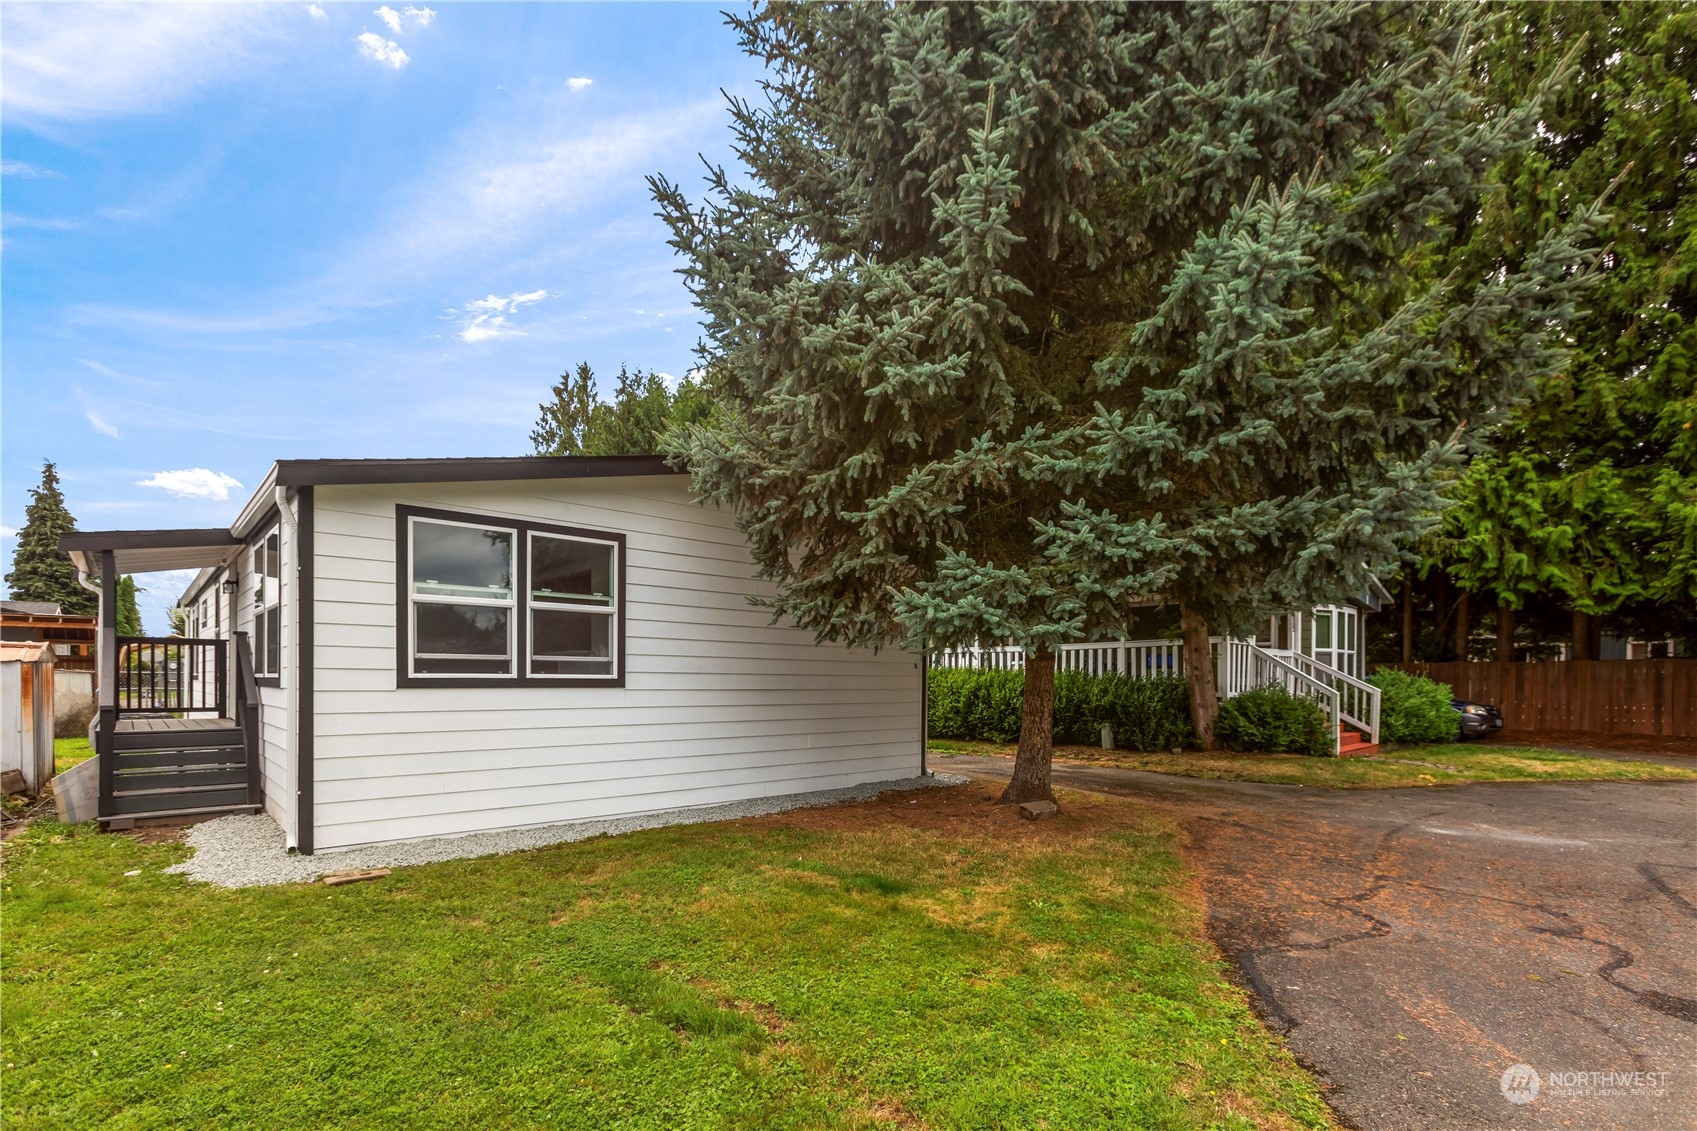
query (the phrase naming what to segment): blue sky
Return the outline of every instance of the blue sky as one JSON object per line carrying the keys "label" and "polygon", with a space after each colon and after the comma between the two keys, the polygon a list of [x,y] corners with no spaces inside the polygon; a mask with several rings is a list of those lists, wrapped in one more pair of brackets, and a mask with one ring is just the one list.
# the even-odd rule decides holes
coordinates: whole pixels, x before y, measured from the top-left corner
{"label": "blue sky", "polygon": [[[730,136],[722,91],[755,94],[760,66],[741,53],[716,4],[387,4],[3,6],[0,15],[5,84],[0,109],[2,246],[0,250],[0,531],[6,563],[43,458],[58,462],[69,506],[83,529],[226,525],[275,458],[524,455],[537,404],[562,370],[587,359],[605,383],[622,363],[681,375],[692,365],[699,326],[643,178],[657,172],[699,187],[699,157],[728,162]],[[140,577],[147,628],[160,631],[180,578]]]}

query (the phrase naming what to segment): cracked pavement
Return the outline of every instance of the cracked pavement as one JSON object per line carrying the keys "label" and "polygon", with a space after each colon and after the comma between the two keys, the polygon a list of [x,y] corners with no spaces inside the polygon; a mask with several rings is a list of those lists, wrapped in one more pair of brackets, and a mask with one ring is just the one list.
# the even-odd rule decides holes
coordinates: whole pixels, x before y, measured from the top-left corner
{"label": "cracked pavement", "polygon": [[[1328,1085],[1328,1098],[1346,1124],[1365,1129],[1572,1128],[1639,1130],[1697,1128],[1697,783],[1485,783],[1388,790],[1339,790],[1180,778],[1136,771],[1056,764],[1055,786],[1131,797],[1178,815],[1209,906],[1209,929],[1268,1022]],[[1509,1103],[1498,1086],[1505,1070],[1522,1062],[1539,1071],[1542,1089],[1528,1104]],[[1006,778],[1010,759],[933,755],[935,768]],[[1667,1074],[1610,1080],[1571,1073]]]}

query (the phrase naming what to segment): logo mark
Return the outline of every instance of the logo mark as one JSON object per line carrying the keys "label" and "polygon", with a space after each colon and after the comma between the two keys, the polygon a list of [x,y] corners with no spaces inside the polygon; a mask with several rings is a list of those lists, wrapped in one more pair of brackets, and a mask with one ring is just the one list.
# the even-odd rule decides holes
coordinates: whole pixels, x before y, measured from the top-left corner
{"label": "logo mark", "polygon": [[1503,1072],[1500,1078],[1499,1087],[1503,1098],[1512,1104],[1521,1105],[1529,1103],[1537,1097],[1541,1088],[1542,1082],[1537,1072],[1529,1065],[1521,1063],[1512,1066]]}

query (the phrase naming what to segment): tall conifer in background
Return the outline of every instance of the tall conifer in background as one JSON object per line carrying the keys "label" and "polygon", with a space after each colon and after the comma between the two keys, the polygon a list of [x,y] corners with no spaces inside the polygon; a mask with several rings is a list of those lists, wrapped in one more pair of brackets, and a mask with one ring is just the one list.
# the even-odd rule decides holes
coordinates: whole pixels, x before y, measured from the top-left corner
{"label": "tall conifer in background", "polygon": [[1576,654],[1594,657],[1598,638],[1590,618],[1613,614],[1650,639],[1681,635],[1697,638],[1697,9],[1685,2],[1648,3],[1521,3],[1508,6],[1496,34],[1478,53],[1489,96],[1504,104],[1526,98],[1560,57],[1576,52],[1576,76],[1544,98],[1536,146],[1509,155],[1500,174],[1507,191],[1490,205],[1474,241],[1481,257],[1532,246],[1573,202],[1609,192],[1608,216],[1596,236],[1608,248],[1582,314],[1570,327],[1574,348],[1570,363],[1538,382],[1535,396],[1488,436],[1491,449],[1472,461],[1456,485],[1433,562],[1499,614],[1499,640],[1509,636],[1515,611],[1544,595],[1572,608]]}
{"label": "tall conifer in background", "polygon": [[44,463],[40,485],[30,491],[32,501],[26,506],[24,526],[19,533],[11,569],[5,579],[13,599],[57,603],[66,614],[95,615],[97,597],[79,585],[75,567],[68,554],[58,548],[60,536],[76,530],[75,520],[66,507],[54,462],[48,461]]}
{"label": "tall conifer in background", "polygon": [[119,636],[143,636],[143,628],[137,600],[138,588],[132,575],[126,574],[119,578],[117,589],[117,618],[116,631]]}
{"label": "tall conifer in background", "polygon": [[1420,269],[1475,223],[1488,170],[1535,134],[1529,107],[1498,113],[1479,98],[1469,71],[1471,9],[1356,5],[772,5],[736,22],[746,48],[771,68],[764,100],[732,106],[743,176],[714,171],[703,206],[662,178],[652,183],[705,321],[718,416],[674,443],[705,497],[729,504],[776,592],[775,610],[831,640],[922,649],[1007,639],[1028,649],[1020,752],[1005,801],[1049,796],[1054,650],[1060,643],[1123,630],[1132,602],[1166,596],[1181,605],[1197,733],[1211,746],[1215,706],[1208,633],[1244,631],[1265,613],[1342,599],[1397,562],[1436,508],[1432,478],[1463,418],[1485,419],[1560,361],[1558,330],[1577,286],[1577,226],[1557,227],[1512,257],[1432,278]]}

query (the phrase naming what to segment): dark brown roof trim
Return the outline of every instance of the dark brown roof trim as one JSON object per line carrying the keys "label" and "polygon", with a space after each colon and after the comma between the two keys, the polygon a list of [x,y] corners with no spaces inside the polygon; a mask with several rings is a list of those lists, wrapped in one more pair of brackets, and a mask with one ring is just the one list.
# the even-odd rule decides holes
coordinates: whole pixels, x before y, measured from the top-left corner
{"label": "dark brown roof trim", "polygon": [[191,548],[240,545],[240,541],[226,528],[205,529],[139,530],[72,532],[62,535],[58,547],[65,552],[84,551],[166,549]]}
{"label": "dark brown roof trim", "polygon": [[625,456],[600,456],[459,458],[278,460],[276,483],[283,486],[385,484],[561,479],[685,474],[669,466],[659,455],[629,455]]}

